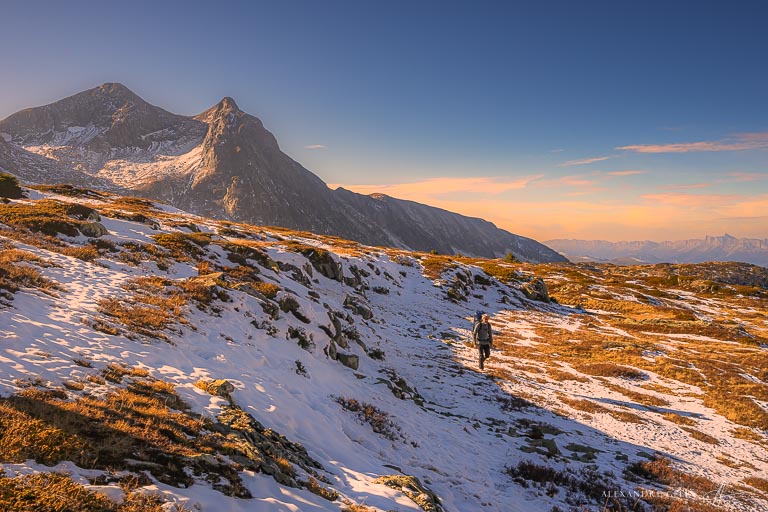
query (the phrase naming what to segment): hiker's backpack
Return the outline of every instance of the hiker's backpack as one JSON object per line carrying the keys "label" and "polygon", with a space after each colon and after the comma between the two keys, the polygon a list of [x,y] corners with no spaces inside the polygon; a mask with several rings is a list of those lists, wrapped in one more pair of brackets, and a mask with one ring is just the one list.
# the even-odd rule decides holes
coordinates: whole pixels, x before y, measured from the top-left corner
{"label": "hiker's backpack", "polygon": [[484,322],[479,324],[478,329],[478,333],[477,337],[478,341],[489,341],[491,337],[491,326],[487,323]]}
{"label": "hiker's backpack", "polygon": [[475,317],[475,323],[480,323],[482,319],[483,313],[482,311],[477,311]]}

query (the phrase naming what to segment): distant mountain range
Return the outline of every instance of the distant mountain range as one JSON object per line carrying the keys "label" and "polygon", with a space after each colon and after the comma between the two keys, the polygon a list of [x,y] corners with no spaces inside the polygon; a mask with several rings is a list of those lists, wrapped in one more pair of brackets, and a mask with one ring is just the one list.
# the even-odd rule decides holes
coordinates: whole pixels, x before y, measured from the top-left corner
{"label": "distant mountain range", "polygon": [[495,257],[511,252],[520,260],[538,262],[566,261],[561,255],[534,240],[507,232],[482,219],[472,218],[414,202],[396,199],[382,194],[362,195],[340,188],[332,191],[322,180],[280,150],[276,139],[257,118],[240,110],[232,98],[227,97],[203,113],[193,117],[177,115],[150,104],[119,83],[107,83],[48,105],[22,110],[0,122],[0,167],[27,182],[66,183],[155,198],[194,213],[230,220],[278,226],[353,239],[367,244],[455,254]]}
{"label": "distant mountain range", "polygon": [[768,267],[768,239],[759,239],[737,238],[726,234],[722,236],[708,236],[703,239],[695,239],[663,242],[639,241],[617,242],[562,239],[549,240],[544,243],[573,261],[595,261],[622,264],[655,263],[697,263],[711,261],[737,261]]}

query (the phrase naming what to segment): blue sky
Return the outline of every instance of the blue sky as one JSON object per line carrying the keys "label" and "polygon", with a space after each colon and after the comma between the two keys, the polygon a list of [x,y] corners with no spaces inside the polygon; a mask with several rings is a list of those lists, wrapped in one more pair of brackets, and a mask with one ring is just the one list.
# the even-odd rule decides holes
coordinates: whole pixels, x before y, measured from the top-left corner
{"label": "blue sky", "polygon": [[766,64],[768,4],[761,2],[483,2],[56,2],[4,2],[0,43],[4,49],[0,85],[0,118],[27,106],[44,104],[107,81],[120,81],[150,102],[177,113],[194,115],[228,94],[275,133],[285,151],[329,183],[367,192],[378,190],[490,219],[503,227],[534,238],[677,239],[729,232],[738,236],[768,237],[768,71]]}

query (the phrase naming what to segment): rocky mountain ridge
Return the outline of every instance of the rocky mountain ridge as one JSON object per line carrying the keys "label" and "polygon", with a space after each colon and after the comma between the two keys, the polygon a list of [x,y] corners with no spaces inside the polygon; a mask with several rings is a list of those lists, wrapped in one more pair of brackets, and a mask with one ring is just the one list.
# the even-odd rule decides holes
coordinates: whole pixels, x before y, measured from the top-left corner
{"label": "rocky mountain ridge", "polygon": [[121,84],[108,83],[45,106],[25,109],[0,121],[0,168],[30,183],[67,183],[155,198],[196,213],[229,220],[279,226],[340,236],[368,244],[489,257],[501,256],[509,252],[522,261],[566,261],[562,256],[536,241],[504,231],[486,221],[415,203],[380,195],[365,196],[341,189],[332,190],[319,178],[280,150],[276,140],[259,119],[240,110],[232,98],[227,97],[208,110],[194,117],[177,115],[148,103]]}
{"label": "rocky mountain ridge", "polygon": [[697,263],[711,261],[733,261],[749,263],[768,267],[768,239],[737,238],[726,234],[722,236],[707,236],[703,239],[693,239],[661,242],[641,241],[612,242],[597,240],[584,240],[562,239],[549,240],[545,243],[567,257],[576,261],[593,261],[612,262],[621,264],[654,263]]}

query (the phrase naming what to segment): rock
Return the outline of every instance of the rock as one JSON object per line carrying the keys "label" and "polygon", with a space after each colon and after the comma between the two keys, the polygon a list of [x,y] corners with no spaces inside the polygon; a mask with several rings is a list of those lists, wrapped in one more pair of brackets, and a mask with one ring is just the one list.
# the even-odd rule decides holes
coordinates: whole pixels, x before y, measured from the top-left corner
{"label": "rock", "polygon": [[223,277],[223,272],[215,272],[198,276],[190,277],[187,281],[205,286],[212,287],[217,285],[219,280]]}
{"label": "rock", "polygon": [[98,222],[87,222],[78,226],[79,231],[85,236],[91,238],[98,238],[105,235],[109,233],[108,229],[102,224]]}
{"label": "rock", "polygon": [[327,355],[333,360],[337,360],[338,350],[336,344],[332,339],[327,349]]}
{"label": "rock", "polygon": [[544,281],[540,277],[536,277],[529,282],[521,286],[521,290],[529,299],[544,302],[550,302],[550,300],[547,287]]}
{"label": "rock", "polygon": [[359,356],[342,352],[337,352],[337,356],[336,359],[345,366],[354,370],[357,370],[359,366]]}
{"label": "rock", "polygon": [[375,479],[373,483],[382,484],[402,492],[407,496],[423,510],[426,512],[442,512],[443,510],[440,504],[440,500],[438,496],[420,482],[418,478],[410,475],[387,475]]}
{"label": "rock", "polygon": [[197,386],[209,393],[209,394],[225,398],[230,398],[230,393],[234,391],[235,387],[228,381],[224,379],[218,379],[220,380],[206,381],[199,381]]}
{"label": "rock", "polygon": [[347,295],[344,302],[344,307],[351,310],[356,314],[361,316],[367,320],[373,318],[373,313],[371,309],[365,305],[360,302],[359,299],[349,295]]}
{"label": "rock", "polygon": [[236,283],[230,287],[235,290],[240,291],[264,301],[268,300],[266,296],[265,296],[250,283],[248,282],[244,282],[240,283]]}
{"label": "rock", "polygon": [[279,305],[281,310],[286,313],[290,312],[298,319],[304,323],[310,323],[310,320],[305,316],[301,310],[300,305],[296,298],[290,295],[286,295],[279,300]]}
{"label": "rock", "polygon": [[301,252],[310,262],[312,265],[319,273],[328,278],[342,283],[343,276],[342,265],[334,259],[330,252],[323,249],[316,249],[312,248]]}

